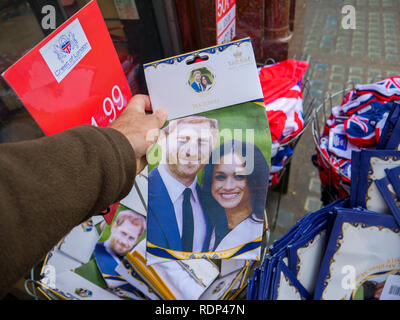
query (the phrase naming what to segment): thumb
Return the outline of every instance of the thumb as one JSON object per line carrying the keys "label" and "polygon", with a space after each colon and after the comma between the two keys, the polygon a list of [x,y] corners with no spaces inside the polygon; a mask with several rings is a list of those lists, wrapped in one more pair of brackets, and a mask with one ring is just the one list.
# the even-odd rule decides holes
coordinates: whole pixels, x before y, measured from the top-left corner
{"label": "thumb", "polygon": [[151,115],[156,118],[158,124],[158,128],[161,128],[163,126],[167,119],[167,115],[166,111],[162,109],[157,109],[159,110],[153,111],[155,112]]}

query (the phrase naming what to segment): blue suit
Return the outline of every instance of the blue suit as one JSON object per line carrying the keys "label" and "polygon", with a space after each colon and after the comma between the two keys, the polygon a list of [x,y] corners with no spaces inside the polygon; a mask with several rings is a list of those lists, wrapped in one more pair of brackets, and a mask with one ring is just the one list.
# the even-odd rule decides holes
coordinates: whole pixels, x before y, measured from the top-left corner
{"label": "blue suit", "polygon": [[199,84],[198,85],[195,81],[193,82],[192,82],[191,86],[196,92],[200,92],[204,90],[204,89],[201,83]]}
{"label": "blue suit", "polygon": [[[121,278],[119,274],[115,271],[116,266],[117,268],[118,263],[110,254],[106,249],[104,243],[105,242],[101,242],[96,244],[95,248],[93,253],[99,269],[101,271],[103,278],[107,278],[115,280],[121,280]],[[121,259],[123,258],[121,257],[117,257]]]}
{"label": "blue suit", "polygon": [[[106,250],[104,242],[101,242],[96,244],[93,254],[102,278],[106,281],[109,280],[120,281],[121,285],[118,286],[118,288],[132,293],[139,297],[144,297],[143,294],[130,284],[114,270],[118,266],[118,262],[110,255],[110,253]],[[122,260],[123,257],[117,256],[118,259]]]}
{"label": "blue suit", "polygon": [[[159,173],[158,168],[154,168],[149,174],[148,212],[147,219],[147,241],[159,247],[178,251],[182,251],[182,246],[181,239],[177,222],[174,207],[164,183]],[[208,251],[209,234],[211,233],[211,228],[206,214],[204,214],[206,221],[206,240],[203,246],[203,252]],[[200,187],[196,186],[197,192],[200,198]]]}

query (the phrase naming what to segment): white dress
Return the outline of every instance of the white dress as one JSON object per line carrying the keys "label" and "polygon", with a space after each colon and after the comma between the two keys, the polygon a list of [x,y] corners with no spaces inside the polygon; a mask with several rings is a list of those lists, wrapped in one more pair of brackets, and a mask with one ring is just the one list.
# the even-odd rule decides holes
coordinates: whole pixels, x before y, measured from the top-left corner
{"label": "white dress", "polygon": [[[237,247],[242,246],[253,241],[257,239],[261,240],[263,232],[263,222],[257,222],[249,217],[244,220],[226,235],[221,241],[217,247],[214,252],[230,249]],[[233,258],[238,259],[253,260],[260,259],[260,253],[261,245],[256,248]],[[211,236],[209,250],[210,252],[214,246],[215,242],[215,228]]]}

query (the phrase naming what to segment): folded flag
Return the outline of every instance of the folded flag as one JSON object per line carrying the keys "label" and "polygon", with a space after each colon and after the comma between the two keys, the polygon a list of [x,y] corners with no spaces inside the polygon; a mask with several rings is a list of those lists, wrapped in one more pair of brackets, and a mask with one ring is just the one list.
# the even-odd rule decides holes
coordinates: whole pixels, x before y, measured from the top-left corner
{"label": "folded flag", "polygon": [[[308,62],[291,59],[274,64],[264,66],[259,69],[259,77],[263,92],[266,109],[273,146],[272,151],[272,158],[271,162],[274,163],[270,178],[270,184],[274,185],[279,183],[279,172],[284,166],[286,161],[291,155],[287,148],[281,149],[280,145],[289,141],[295,137],[303,130],[304,126],[302,87],[302,79],[308,67]],[[286,152],[285,158],[281,155]],[[274,160],[275,155],[279,158]]]}
{"label": "folded flag", "polygon": [[[389,77],[382,80],[369,84],[359,84],[352,90],[345,95],[340,106],[336,106],[332,107],[331,113],[325,124],[321,133],[319,149],[322,151],[315,163],[319,169],[322,186],[323,189],[329,189],[331,193],[335,188],[338,192],[332,192],[338,195],[349,194],[349,189],[342,186],[349,182],[351,178],[351,152],[354,150],[358,151],[362,148],[368,148],[375,149],[378,145],[382,149],[383,142],[379,143],[382,138],[388,146],[395,146],[400,143],[397,138],[397,134],[392,135],[391,143],[387,144],[389,139],[388,135],[392,133],[397,120],[392,114],[397,101],[400,97],[400,77]],[[325,164],[322,157],[329,161],[335,169]],[[391,129],[385,127],[388,118],[390,118],[390,125]]]}

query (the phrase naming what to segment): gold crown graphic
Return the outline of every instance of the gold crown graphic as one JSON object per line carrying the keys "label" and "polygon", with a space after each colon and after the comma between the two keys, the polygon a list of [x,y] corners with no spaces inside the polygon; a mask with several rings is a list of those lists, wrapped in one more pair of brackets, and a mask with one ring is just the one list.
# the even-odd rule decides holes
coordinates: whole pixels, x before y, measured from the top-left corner
{"label": "gold crown graphic", "polygon": [[242,56],[242,52],[238,51],[238,52],[233,53],[234,57],[237,58],[241,57]]}

